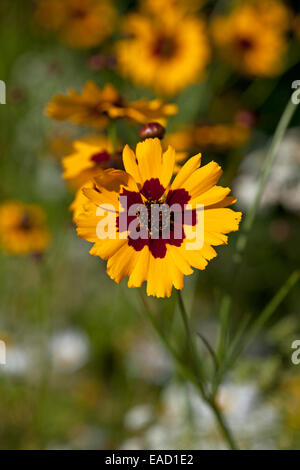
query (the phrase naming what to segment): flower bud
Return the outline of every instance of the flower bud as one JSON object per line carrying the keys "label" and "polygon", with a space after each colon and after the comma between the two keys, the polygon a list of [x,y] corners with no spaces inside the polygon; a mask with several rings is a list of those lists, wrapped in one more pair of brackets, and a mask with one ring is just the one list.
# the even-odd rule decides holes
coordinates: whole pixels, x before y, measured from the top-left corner
{"label": "flower bud", "polygon": [[241,109],[236,113],[235,118],[235,122],[250,128],[253,128],[257,122],[258,118],[258,117],[256,113],[246,109]]}
{"label": "flower bud", "polygon": [[139,136],[143,141],[147,138],[153,138],[158,137],[156,138],[162,139],[164,136],[165,132],[165,128],[160,124],[156,122],[152,122],[142,126],[139,131]]}

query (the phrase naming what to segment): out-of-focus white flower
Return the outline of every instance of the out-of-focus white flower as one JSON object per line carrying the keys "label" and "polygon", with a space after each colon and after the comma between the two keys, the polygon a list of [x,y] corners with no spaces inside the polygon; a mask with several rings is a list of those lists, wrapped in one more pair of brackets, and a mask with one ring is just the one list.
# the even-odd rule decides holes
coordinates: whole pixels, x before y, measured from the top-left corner
{"label": "out-of-focus white flower", "polygon": [[162,347],[156,342],[150,338],[142,338],[135,342],[127,357],[129,371],[135,376],[147,381],[158,384],[162,383],[170,376],[172,369],[171,361]]}
{"label": "out-of-focus white flower", "polygon": [[144,450],[145,448],[142,439],[136,438],[131,438],[126,440],[119,446],[119,450]]}
{"label": "out-of-focus white flower", "polygon": [[41,195],[40,198],[44,201],[58,201],[62,199],[66,193],[66,188],[61,177],[60,178],[61,171],[54,161],[50,159],[45,159],[40,160],[37,170],[36,175],[35,188],[37,193]]}
{"label": "out-of-focus white flower", "polygon": [[90,346],[88,338],[81,330],[69,330],[61,331],[54,334],[50,341],[50,354],[54,369],[63,372],[73,372],[78,370],[86,364],[89,358],[90,352]]}
{"label": "out-of-focus white flower", "polygon": [[[261,203],[261,208],[270,208],[279,203],[283,205],[286,209],[291,211],[300,212],[300,182],[299,178],[300,172],[300,141],[299,128],[290,129],[280,145],[276,159],[267,182],[265,188]],[[238,198],[239,204],[242,208],[248,209],[252,203],[258,188],[258,176],[261,171],[266,151],[266,148],[250,153],[242,163],[240,172],[234,184],[233,191]]]}
{"label": "out-of-focus white flower", "polygon": [[[212,411],[202,399],[194,387],[177,384],[171,384],[163,392],[160,405],[161,412],[156,417],[155,423],[147,427],[143,433],[139,435],[139,442],[144,449],[176,449],[180,448],[193,449],[224,449],[226,446],[216,424]],[[253,448],[270,449],[275,448],[276,429],[278,429],[278,414],[276,409],[265,403],[258,388],[253,383],[238,384],[230,383],[222,386],[217,397],[217,401],[241,447],[246,448]]]}
{"label": "out-of-focus white flower", "polygon": [[14,376],[21,376],[25,375],[30,369],[32,363],[32,359],[28,350],[21,346],[16,345],[12,345],[7,347],[6,354],[6,364],[1,366],[0,371],[6,374]]}
{"label": "out-of-focus white flower", "polygon": [[127,428],[131,430],[138,430],[144,427],[152,421],[154,414],[154,408],[150,405],[139,405],[130,409],[125,416],[124,423]]}
{"label": "out-of-focus white flower", "polygon": [[252,384],[226,384],[221,387],[217,397],[217,401],[222,411],[230,422],[232,426],[240,425],[244,427],[249,415],[257,405],[259,401],[259,395],[257,387]]}

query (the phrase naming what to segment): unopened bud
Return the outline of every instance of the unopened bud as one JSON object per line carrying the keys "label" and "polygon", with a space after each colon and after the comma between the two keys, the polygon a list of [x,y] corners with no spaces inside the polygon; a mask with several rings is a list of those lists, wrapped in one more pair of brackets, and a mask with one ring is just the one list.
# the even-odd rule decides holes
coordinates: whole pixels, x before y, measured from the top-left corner
{"label": "unopened bud", "polygon": [[235,118],[236,123],[243,125],[247,127],[252,128],[256,125],[258,118],[257,114],[256,113],[249,110],[243,109],[241,109],[236,113]]}
{"label": "unopened bud", "polygon": [[165,128],[160,124],[156,122],[152,122],[142,126],[139,131],[139,136],[143,141],[147,138],[153,138],[158,137],[156,138],[162,139],[164,136],[165,132]]}

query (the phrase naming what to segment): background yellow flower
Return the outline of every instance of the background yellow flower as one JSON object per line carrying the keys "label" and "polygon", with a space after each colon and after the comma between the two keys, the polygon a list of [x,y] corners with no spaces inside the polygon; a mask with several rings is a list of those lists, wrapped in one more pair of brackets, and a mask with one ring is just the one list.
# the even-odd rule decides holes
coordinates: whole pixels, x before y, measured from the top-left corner
{"label": "background yellow flower", "polygon": [[122,164],[121,159],[121,152],[114,148],[114,146],[110,139],[104,136],[98,135],[100,136],[89,136],[82,140],[78,140],[73,143],[74,152],[62,158],[62,165],[64,170],[63,177],[67,181],[71,188],[78,188],[93,177],[99,170],[109,168],[118,168]]}
{"label": "background yellow flower", "polygon": [[89,48],[97,45],[103,41],[113,31],[116,13],[112,3],[108,0],[40,0],[37,7],[35,14],[36,21],[38,25],[47,30],[53,31],[58,33],[62,40],[64,42],[71,47],[76,48]]}
{"label": "background yellow flower", "polygon": [[50,240],[50,234],[45,224],[45,215],[41,207],[37,205],[30,205],[17,201],[7,201],[0,206],[0,243],[3,250],[8,253],[20,255],[25,254],[40,254],[44,252],[48,245]]}
{"label": "background yellow flower", "polygon": [[161,14],[153,15],[133,14],[124,19],[123,26],[123,32],[126,37],[117,44],[116,50],[120,71],[126,76],[131,78],[135,83],[152,88],[157,92],[171,95],[176,93],[203,76],[210,57],[210,51],[204,23],[201,18],[192,15],[186,16],[176,9],[171,9],[166,12],[162,10]]}
{"label": "background yellow flower", "polygon": [[125,118],[131,121],[143,124],[152,121],[156,121],[165,124],[167,117],[177,114],[178,108],[175,104],[165,104],[161,99],[150,100],[142,99],[130,102],[123,97],[112,84],[107,84],[102,90],[92,81],[88,81],[84,86],[81,94],[70,88],[67,95],[59,94],[55,96],[46,108],[46,115],[59,121],[66,120],[76,124],[93,127],[99,129],[106,129],[113,119],[121,118]]}
{"label": "background yellow flower", "polygon": [[213,39],[222,56],[226,60],[234,67],[241,72],[248,75],[271,77],[280,73],[284,66],[284,62],[283,58],[287,47],[287,41],[285,35],[285,31],[288,25],[288,10],[279,2],[270,0],[265,2],[242,3],[237,5],[228,15],[216,16],[213,20],[211,26],[211,31]]}

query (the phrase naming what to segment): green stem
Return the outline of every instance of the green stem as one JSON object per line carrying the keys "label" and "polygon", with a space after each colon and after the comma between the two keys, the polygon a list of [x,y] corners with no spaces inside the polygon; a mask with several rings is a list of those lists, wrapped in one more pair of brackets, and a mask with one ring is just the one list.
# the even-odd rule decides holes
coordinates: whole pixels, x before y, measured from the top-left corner
{"label": "green stem", "polygon": [[[248,241],[250,233],[254,223],[261,200],[265,187],[268,178],[278,152],[279,147],[297,107],[290,99],[281,117],[266,155],[260,177],[258,189],[253,204],[245,218],[236,245],[236,252],[234,256],[234,270],[231,282],[232,288],[234,288],[238,277],[239,271]],[[224,320],[223,327],[228,328],[228,319],[233,297],[232,289],[224,295],[221,303],[222,317]],[[227,332],[227,330],[222,333],[223,338]]]}
{"label": "green stem", "polygon": [[238,450],[238,447],[225,419],[218,406],[214,400],[212,400],[207,403],[210,405],[211,409],[213,412],[216,420],[227,442],[230,449],[233,450]]}
{"label": "green stem", "polygon": [[184,326],[185,327],[186,335],[187,345],[189,349],[190,360],[196,375],[198,376],[201,381],[203,381],[203,372],[197,359],[198,358],[197,353],[194,342],[194,340],[190,326],[189,320],[184,302],[182,297],[181,290],[177,290],[178,298],[179,308]]}
{"label": "green stem", "polygon": [[256,216],[270,171],[273,165],[277,155],[279,147],[294,114],[297,108],[297,106],[290,99],[284,111],[276,129],[271,143],[266,155],[259,182],[258,190],[251,208],[245,218],[239,237],[237,241],[235,261],[237,265],[241,263],[242,259],[248,240],[249,234],[252,228]]}
{"label": "green stem", "polygon": [[[162,342],[173,358],[182,375],[196,387],[204,401],[206,402],[211,409],[227,444],[230,449],[234,450],[238,448],[235,442],[231,432],[225,420],[214,399],[208,396],[205,391],[204,387],[202,383],[195,374],[195,372],[190,370],[182,360],[177,352],[169,342],[161,330],[157,321],[151,311],[150,307],[144,294],[140,289],[139,291],[140,297],[143,304],[145,313]],[[190,331],[188,319],[183,302],[182,303],[184,310],[183,315],[187,321],[186,325],[187,331]]]}
{"label": "green stem", "polygon": [[295,285],[296,285],[300,278],[300,274],[299,271],[296,271],[291,274],[287,280],[275,295],[266,306],[257,318],[253,323],[248,329],[243,343],[240,347],[237,354],[235,354],[234,359],[239,356],[242,351],[249,345],[254,336],[258,333],[271,317],[288,294]]}

